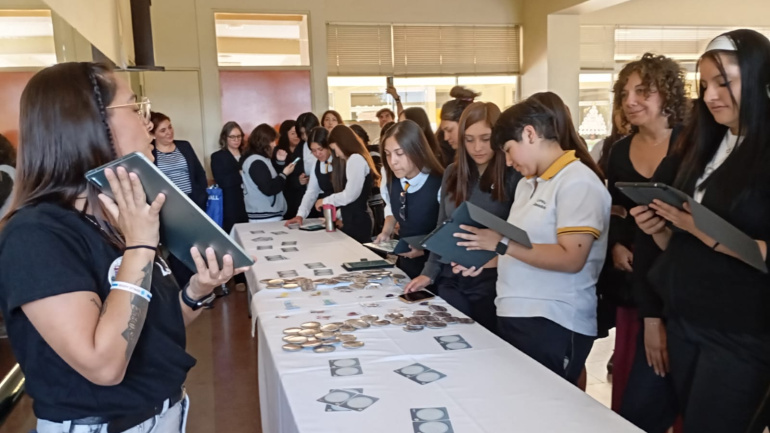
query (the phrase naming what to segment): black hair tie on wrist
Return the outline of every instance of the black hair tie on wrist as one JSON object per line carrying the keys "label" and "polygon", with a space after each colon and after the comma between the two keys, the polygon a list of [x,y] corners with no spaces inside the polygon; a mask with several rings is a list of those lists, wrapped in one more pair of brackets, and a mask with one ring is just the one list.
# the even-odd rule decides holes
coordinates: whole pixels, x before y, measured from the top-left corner
{"label": "black hair tie on wrist", "polygon": [[125,249],[126,251],[136,249],[148,249],[156,252],[157,248],[149,245],[135,245],[133,246],[127,246]]}

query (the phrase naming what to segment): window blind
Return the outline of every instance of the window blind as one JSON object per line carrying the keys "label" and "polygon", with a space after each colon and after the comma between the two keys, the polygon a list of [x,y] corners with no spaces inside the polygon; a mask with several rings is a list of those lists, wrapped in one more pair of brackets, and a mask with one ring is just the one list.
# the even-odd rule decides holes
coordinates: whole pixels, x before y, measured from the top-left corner
{"label": "window blind", "polygon": [[327,47],[328,75],[332,76],[381,75],[393,75],[391,25],[385,25],[327,24]]}

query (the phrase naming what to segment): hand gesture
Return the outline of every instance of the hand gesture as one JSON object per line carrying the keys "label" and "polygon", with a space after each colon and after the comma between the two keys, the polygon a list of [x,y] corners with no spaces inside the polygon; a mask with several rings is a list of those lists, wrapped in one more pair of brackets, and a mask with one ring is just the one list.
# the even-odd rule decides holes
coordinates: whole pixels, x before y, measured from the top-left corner
{"label": "hand gesture", "polygon": [[190,251],[196,266],[196,274],[191,277],[188,289],[189,295],[195,299],[199,299],[208,295],[216,288],[230,280],[233,276],[245,272],[249,267],[234,269],[232,257],[228,254],[223,257],[223,265],[221,269],[218,264],[214,249],[209,247],[205,250],[206,258],[205,261],[196,247],[192,247]]}
{"label": "hand gesture", "polygon": [[286,176],[287,176],[291,175],[294,171],[296,167],[296,165],[294,164],[289,164],[283,169],[282,173]]}
{"label": "hand gesture", "polygon": [[688,202],[683,204],[684,210],[681,210],[675,207],[656,199],[650,205],[656,214],[670,222],[677,227],[694,235],[697,231],[691,212],[691,209]]}
{"label": "hand gesture", "polygon": [[618,243],[613,246],[611,251],[612,253],[613,263],[615,268],[627,272],[633,272],[632,263],[633,265],[633,253],[627,248],[623,244]]}
{"label": "hand gesture", "polygon": [[399,256],[406,258],[410,258],[410,259],[419,257],[424,255],[425,251],[422,249],[416,249],[411,246],[409,246],[410,250],[411,251],[399,254]]}
{"label": "hand gesture", "polygon": [[297,224],[301,225],[303,221],[303,218],[300,216],[295,216],[295,217],[286,221],[285,222],[284,226],[287,227],[292,224]]}
{"label": "hand gesture", "polygon": [[663,232],[666,228],[666,220],[655,213],[655,211],[646,206],[638,206],[631,209],[630,213],[634,218],[637,225],[646,235],[654,235]]}
{"label": "hand gesture", "polygon": [[300,185],[307,185],[309,181],[309,177],[307,174],[303,173],[299,175],[299,181]]}
{"label": "hand gesture", "polygon": [[502,235],[490,229],[483,229],[465,225],[460,225],[460,229],[471,233],[454,233],[454,237],[466,240],[466,241],[457,243],[458,246],[465,246],[468,251],[481,250],[496,251],[497,245],[502,239]]}
{"label": "hand gesture", "polygon": [[429,277],[423,275],[419,275],[407,284],[404,289],[404,293],[408,293],[421,290],[425,288],[431,284],[431,281]]}
{"label": "hand gesture", "polygon": [[473,266],[469,268],[467,268],[454,262],[451,263],[453,274],[460,274],[464,277],[475,277],[481,274],[484,268],[482,267],[477,268]]}

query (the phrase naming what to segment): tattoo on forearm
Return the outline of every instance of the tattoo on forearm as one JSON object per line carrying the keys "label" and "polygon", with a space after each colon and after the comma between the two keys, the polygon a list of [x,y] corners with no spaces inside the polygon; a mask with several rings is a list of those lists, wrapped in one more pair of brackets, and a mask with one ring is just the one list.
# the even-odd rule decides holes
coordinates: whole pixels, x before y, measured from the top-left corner
{"label": "tattoo on forearm", "polygon": [[102,304],[100,304],[98,300],[95,298],[91,298],[90,300],[97,308],[101,313],[102,308]]}
{"label": "tattoo on forearm", "polygon": [[126,356],[126,361],[130,360],[132,354],[135,348],[145,321],[149,304],[149,302],[144,298],[137,295],[131,294],[130,303],[131,309],[131,313],[127,327],[121,335],[127,341]]}
{"label": "tattoo on forearm", "polygon": [[153,261],[149,261],[141,270],[143,276],[136,280],[135,284],[147,290],[151,290],[150,289],[152,277],[153,265]]}

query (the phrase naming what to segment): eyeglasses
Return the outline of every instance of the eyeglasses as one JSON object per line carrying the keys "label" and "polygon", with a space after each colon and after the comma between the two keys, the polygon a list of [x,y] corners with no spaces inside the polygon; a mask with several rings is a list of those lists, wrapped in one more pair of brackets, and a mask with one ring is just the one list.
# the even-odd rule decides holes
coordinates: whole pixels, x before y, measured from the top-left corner
{"label": "eyeglasses", "polygon": [[133,107],[135,112],[145,121],[147,122],[150,120],[151,110],[151,103],[148,97],[145,96],[140,98],[137,102],[126,104],[112,105],[105,108],[110,109],[126,107]]}
{"label": "eyeglasses", "polygon": [[243,137],[243,135],[228,135],[227,138],[231,140],[241,140]]}
{"label": "eyeglasses", "polygon": [[400,199],[401,207],[399,210],[399,215],[402,220],[406,220],[407,219],[406,206],[407,192],[409,188],[410,184],[406,182],[403,190],[400,194]]}

